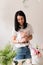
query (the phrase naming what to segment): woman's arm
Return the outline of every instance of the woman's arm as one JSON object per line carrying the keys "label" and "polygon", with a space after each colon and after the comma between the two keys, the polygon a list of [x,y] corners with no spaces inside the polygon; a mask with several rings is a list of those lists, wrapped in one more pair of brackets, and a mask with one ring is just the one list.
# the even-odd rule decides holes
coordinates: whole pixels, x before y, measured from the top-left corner
{"label": "woman's arm", "polygon": [[16,40],[16,37],[14,36],[12,38],[12,42],[15,43],[19,43],[17,44],[22,43],[28,42],[26,40],[26,38],[22,38],[20,41]]}
{"label": "woman's arm", "polygon": [[22,41],[20,42],[24,43],[29,42],[27,41],[32,40],[33,36],[31,35],[27,36],[26,36],[20,40]]}
{"label": "woman's arm", "polygon": [[22,43],[26,42],[26,39],[24,38],[23,37],[20,41],[16,40],[16,36],[12,36],[12,42],[15,43]]}
{"label": "woman's arm", "polygon": [[16,41],[16,36],[12,36],[12,41],[13,43],[17,43],[18,41],[17,39]]}
{"label": "woman's arm", "polygon": [[31,35],[29,35],[28,38],[28,40],[32,40],[33,36]]}
{"label": "woman's arm", "polygon": [[32,35],[28,35],[30,36],[27,36],[21,39],[20,41],[16,40],[16,36],[12,36],[12,42],[15,43],[25,43],[30,40],[32,39]]}
{"label": "woman's arm", "polygon": [[29,35],[23,34],[22,33],[22,38],[19,42],[25,43],[29,41],[30,40],[32,40],[33,36],[31,35],[27,36]]}

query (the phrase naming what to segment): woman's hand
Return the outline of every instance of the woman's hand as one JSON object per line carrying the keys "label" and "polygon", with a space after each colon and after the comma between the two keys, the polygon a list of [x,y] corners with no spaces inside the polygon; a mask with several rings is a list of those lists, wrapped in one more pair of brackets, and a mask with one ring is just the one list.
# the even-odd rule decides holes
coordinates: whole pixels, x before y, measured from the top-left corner
{"label": "woman's hand", "polygon": [[22,43],[26,43],[28,41],[27,37],[23,38],[19,41]]}
{"label": "woman's hand", "polygon": [[22,38],[20,42],[25,43],[32,39],[32,35],[28,35],[30,36],[26,36]]}
{"label": "woman's hand", "polygon": [[14,43],[18,43],[19,42],[16,38],[16,36],[12,36],[12,42]]}

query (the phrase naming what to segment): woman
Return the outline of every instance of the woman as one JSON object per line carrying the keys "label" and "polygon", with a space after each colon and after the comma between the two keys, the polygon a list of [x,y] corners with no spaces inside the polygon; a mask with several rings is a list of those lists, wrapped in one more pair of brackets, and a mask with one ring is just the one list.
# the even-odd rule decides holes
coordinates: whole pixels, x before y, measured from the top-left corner
{"label": "woman", "polygon": [[[26,17],[23,11],[17,11],[15,15],[15,20],[14,18],[15,22],[14,20],[15,23],[14,24],[15,28],[14,26],[15,29],[13,30],[12,41],[14,44],[16,49],[15,49],[17,56],[16,54],[15,60],[17,60],[28,59],[26,61],[28,65],[30,62],[29,58],[30,59],[31,59],[31,55],[29,47],[30,41],[32,39],[33,29],[32,31],[32,26],[26,22]],[[22,65],[22,64],[21,60],[18,64],[18,65]]]}

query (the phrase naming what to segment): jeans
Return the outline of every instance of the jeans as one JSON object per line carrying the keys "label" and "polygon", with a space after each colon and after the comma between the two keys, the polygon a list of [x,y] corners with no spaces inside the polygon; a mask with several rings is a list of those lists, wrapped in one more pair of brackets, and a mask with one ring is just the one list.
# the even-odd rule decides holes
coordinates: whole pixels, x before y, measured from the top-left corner
{"label": "jeans", "polygon": [[32,58],[31,57],[31,53],[29,48],[27,47],[29,46],[24,46],[26,47],[21,47],[15,50],[16,54],[15,60],[26,59]]}

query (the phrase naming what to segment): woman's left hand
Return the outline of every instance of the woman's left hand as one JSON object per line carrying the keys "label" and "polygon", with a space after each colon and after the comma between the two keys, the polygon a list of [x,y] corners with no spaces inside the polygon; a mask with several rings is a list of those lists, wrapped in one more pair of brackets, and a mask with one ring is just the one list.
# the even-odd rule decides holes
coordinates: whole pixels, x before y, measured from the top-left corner
{"label": "woman's left hand", "polygon": [[26,43],[28,41],[28,37],[25,37],[21,39],[21,41],[22,43]]}

